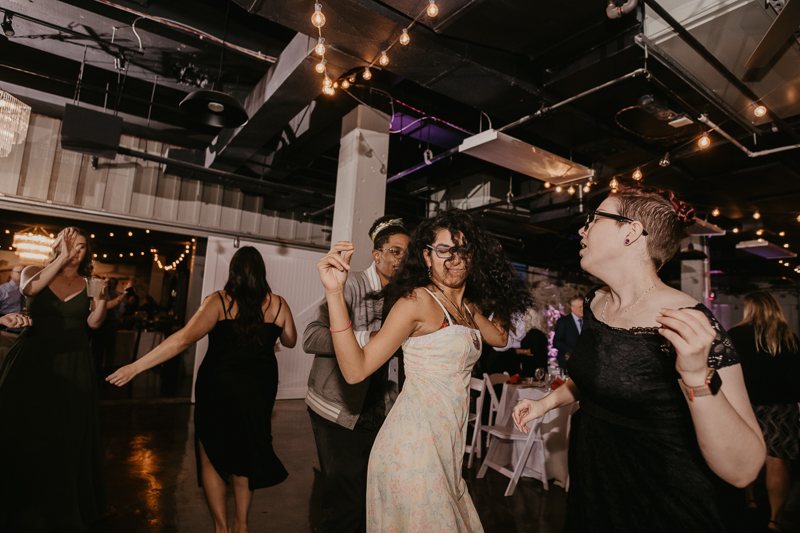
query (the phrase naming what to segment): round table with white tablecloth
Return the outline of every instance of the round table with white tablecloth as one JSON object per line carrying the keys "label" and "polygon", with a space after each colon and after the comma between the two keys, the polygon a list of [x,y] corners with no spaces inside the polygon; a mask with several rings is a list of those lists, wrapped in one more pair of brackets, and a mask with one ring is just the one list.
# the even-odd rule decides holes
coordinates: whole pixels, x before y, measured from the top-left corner
{"label": "round table with white tablecloth", "polygon": [[[554,409],[545,414],[543,420],[541,428],[546,452],[548,472],[558,486],[565,487],[568,477],[568,426],[571,415],[578,409],[578,402]],[[553,392],[549,387],[541,387],[526,385],[520,385],[505,383],[500,401],[502,407],[495,424],[508,426],[513,425],[511,414],[515,405],[519,400],[526,399],[538,400]],[[514,464],[525,445],[525,441],[517,441],[512,444],[501,443],[496,453],[494,461],[502,464],[504,459],[508,457],[507,462]]]}

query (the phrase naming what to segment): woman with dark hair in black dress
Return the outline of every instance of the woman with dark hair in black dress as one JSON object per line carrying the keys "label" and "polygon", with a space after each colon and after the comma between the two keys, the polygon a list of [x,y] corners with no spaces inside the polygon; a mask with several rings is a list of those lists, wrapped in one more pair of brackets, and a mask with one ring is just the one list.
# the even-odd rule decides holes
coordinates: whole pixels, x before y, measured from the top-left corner
{"label": "woman with dark hair in black dress", "polygon": [[[184,328],[168,338],[150,353],[106,378],[112,384],[122,386],[138,374],[175,356],[207,334],[209,338],[208,350],[198,372],[196,381],[195,430],[199,480],[204,490],[216,533],[238,533],[247,531],[247,515],[254,490],[275,485],[283,481],[289,475],[272,449],[271,416],[277,392],[278,369],[273,347],[278,339],[287,349],[295,346],[297,335],[292,313],[286,301],[272,292],[267,282],[265,265],[259,252],[254,247],[242,247],[231,258],[228,280],[223,290],[206,298],[198,311]],[[237,513],[231,528],[227,527],[226,486],[232,478]]]}

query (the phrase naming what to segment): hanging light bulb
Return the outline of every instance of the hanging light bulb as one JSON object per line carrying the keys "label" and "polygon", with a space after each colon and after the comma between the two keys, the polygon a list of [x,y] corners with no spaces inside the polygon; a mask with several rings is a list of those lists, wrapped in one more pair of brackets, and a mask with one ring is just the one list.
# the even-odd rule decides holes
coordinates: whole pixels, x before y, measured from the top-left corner
{"label": "hanging light bulb", "polygon": [[370,80],[372,76],[372,74],[369,68],[367,66],[364,71],[362,75],[365,80]]}
{"label": "hanging light bulb", "polygon": [[711,142],[710,138],[707,132],[704,132],[700,139],[698,141],[698,146],[702,149],[704,149],[710,146]]}
{"label": "hanging light bulb", "polygon": [[785,248],[789,248],[789,244],[787,243],[786,243],[782,246]]}
{"label": "hanging light bulb", "polygon": [[712,212],[712,216],[716,217],[720,215],[720,210],[715,208]]}
{"label": "hanging light bulb", "polygon": [[738,233],[739,231],[739,229],[737,228],[733,228],[732,232],[734,233]]}
{"label": "hanging light bulb", "polygon": [[337,82],[334,82],[332,87],[335,89],[337,89],[339,86],[338,80]]}
{"label": "hanging light bulb", "polygon": [[763,234],[763,230],[761,229],[760,229],[756,231],[756,235],[761,236]]}
{"label": "hanging light bulb", "polygon": [[325,54],[326,48],[324,44],[325,39],[323,37],[319,37],[318,43],[315,48],[315,52],[319,55],[322,56]]}
{"label": "hanging light bulb", "polygon": [[334,94],[335,92],[333,88],[329,86],[324,88],[323,89],[323,93],[324,93],[329,96]]}
{"label": "hanging light bulb", "polygon": [[381,66],[387,66],[389,63],[389,59],[387,53],[386,55],[386,51],[382,51],[378,62]]}
{"label": "hanging light bulb", "polygon": [[572,186],[570,186],[568,190],[567,189],[568,194],[573,195],[575,192],[575,188]]}
{"label": "hanging light bulb", "polygon": [[760,118],[761,117],[765,116],[767,112],[767,108],[763,105],[756,103],[758,102],[754,102],[750,105],[754,108],[753,112],[755,116]]}
{"label": "hanging light bulb", "polygon": [[347,78],[346,78],[341,81],[341,86],[344,90],[345,89],[349,88],[350,84],[350,83]]}
{"label": "hanging light bulb", "polygon": [[348,77],[348,79],[351,84],[356,82],[356,76],[357,75],[353,74],[352,75]]}
{"label": "hanging light bulb", "polygon": [[410,37],[408,33],[408,29],[404,28],[401,35],[399,39],[400,44],[406,46],[404,45],[408,45],[410,41]]}
{"label": "hanging light bulb", "polygon": [[618,182],[615,178],[610,182],[610,186],[613,190],[614,189],[618,188]]}
{"label": "hanging light bulb", "polygon": [[780,232],[779,235],[780,236],[782,237],[785,236],[785,232]]}
{"label": "hanging light bulb", "polygon": [[315,67],[316,72],[321,74],[325,72],[326,70],[326,63],[327,63],[325,59],[321,59],[320,61]]}
{"label": "hanging light bulb", "polygon": [[429,0],[429,5],[427,8],[427,12],[428,16],[433,18],[437,16],[439,12],[439,9],[435,2],[435,0]]}
{"label": "hanging light bulb", "polygon": [[583,192],[586,193],[590,192],[590,186],[591,185],[587,184],[583,187]]}
{"label": "hanging light bulb", "polygon": [[757,211],[753,214],[753,218],[757,220],[760,219],[761,216],[759,212]]}
{"label": "hanging light bulb", "polygon": [[[557,193],[563,192],[561,191],[563,190],[561,186],[557,186],[555,190],[556,190]],[[800,217],[798,217],[799,222],[800,221]]]}
{"label": "hanging light bulb", "polygon": [[315,27],[320,28],[325,24],[326,20],[324,15],[321,10],[321,4],[317,3],[315,5],[315,11],[311,18],[312,23]]}
{"label": "hanging light bulb", "polygon": [[643,174],[640,169],[640,168],[636,167],[638,168],[632,173],[632,178],[637,181],[641,180],[643,178]]}
{"label": "hanging light bulb", "polygon": [[800,222],[800,214],[797,218],[797,221]]}
{"label": "hanging light bulb", "polygon": [[671,163],[670,159],[670,155],[668,151],[659,161],[659,165],[662,167],[668,167]]}
{"label": "hanging light bulb", "polygon": [[326,72],[323,82],[323,88],[329,88],[332,84],[332,82],[331,81]]}
{"label": "hanging light bulb", "polygon": [[543,186],[545,187],[543,188],[550,188],[551,186],[550,182],[544,182]]}

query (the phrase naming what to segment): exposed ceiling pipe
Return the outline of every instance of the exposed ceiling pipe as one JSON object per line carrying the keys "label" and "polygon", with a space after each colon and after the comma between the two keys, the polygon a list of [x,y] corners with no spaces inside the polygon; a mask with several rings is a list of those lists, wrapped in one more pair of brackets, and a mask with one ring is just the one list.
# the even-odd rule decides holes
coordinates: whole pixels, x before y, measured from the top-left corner
{"label": "exposed ceiling pipe", "polygon": [[614,0],[609,0],[607,8],[606,13],[609,19],[621,18],[622,16],[631,12],[635,9],[638,3],[638,0],[629,0],[621,6],[617,7]]}
{"label": "exposed ceiling pipe", "polygon": [[702,115],[697,119],[701,122],[707,125],[727,139],[751,158],[753,158],[780,152],[788,150],[800,148],[800,144],[789,145],[781,147],[754,152],[750,150],[739,142],[713,122],[705,115]]}

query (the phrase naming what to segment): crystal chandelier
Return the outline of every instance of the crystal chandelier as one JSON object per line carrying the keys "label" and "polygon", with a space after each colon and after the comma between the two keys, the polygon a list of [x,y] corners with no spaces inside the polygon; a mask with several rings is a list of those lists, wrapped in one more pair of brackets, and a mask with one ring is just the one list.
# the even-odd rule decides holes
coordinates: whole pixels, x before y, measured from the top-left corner
{"label": "crystal chandelier", "polygon": [[33,227],[14,234],[13,241],[13,247],[16,248],[16,253],[20,259],[20,263],[28,265],[45,266],[51,252],[53,243],[55,240],[44,228],[38,227]]}
{"label": "crystal chandelier", "polygon": [[0,157],[5,157],[9,155],[12,145],[22,143],[26,138],[30,116],[31,107],[25,104],[4,90],[0,89]]}

